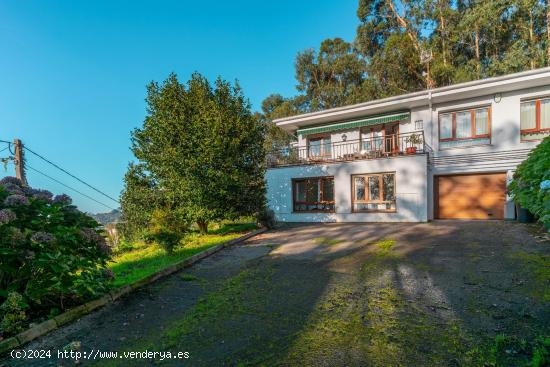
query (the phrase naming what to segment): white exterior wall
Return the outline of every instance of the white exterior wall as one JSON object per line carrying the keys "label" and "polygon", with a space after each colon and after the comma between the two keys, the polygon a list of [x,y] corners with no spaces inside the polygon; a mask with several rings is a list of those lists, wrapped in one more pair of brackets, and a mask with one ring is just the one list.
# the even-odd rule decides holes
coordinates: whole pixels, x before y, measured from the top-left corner
{"label": "white exterior wall", "polygon": [[[511,182],[513,173],[518,165],[523,161],[538,142],[522,142],[520,136],[520,99],[547,96],[549,91],[549,87],[538,87],[523,90],[501,93],[500,100],[493,95],[435,105],[432,109],[432,126],[425,125],[426,141],[432,141],[433,154],[430,159],[430,168],[428,176],[429,184],[433,186],[433,176],[438,175],[501,172],[507,174],[507,183]],[[438,121],[439,114],[450,110],[465,109],[489,104],[491,108],[491,143],[487,145],[439,149]],[[515,219],[515,214],[514,204],[511,198],[507,197],[505,209],[505,219]],[[434,192],[433,187],[428,190],[429,220],[434,218]],[[430,119],[429,107],[422,114]]]}
{"label": "white exterior wall", "polygon": [[[269,169],[266,174],[268,206],[275,212],[276,220],[283,222],[422,222],[428,220],[427,203],[427,155],[416,155],[382,159],[349,162],[288,167]],[[395,172],[396,212],[392,213],[377,212],[369,213],[353,213],[351,205],[351,174],[381,173],[382,172]],[[292,178],[320,177],[318,176],[334,176],[335,213],[319,213],[293,212],[292,183]]]}
{"label": "white exterior wall", "polygon": [[[400,133],[416,131],[419,125],[423,127],[428,158],[424,155],[399,157],[329,164],[310,165],[271,169],[266,174],[268,189],[268,200],[279,221],[369,221],[422,221],[434,219],[434,176],[441,175],[501,172],[506,174],[509,183],[517,166],[525,159],[538,142],[522,142],[520,136],[520,104],[522,99],[550,96],[550,85],[546,85],[519,90],[499,92],[488,95],[465,99],[466,93],[459,94],[463,98],[443,103],[433,103],[430,109],[428,98],[424,106],[417,106],[410,108],[410,119],[399,126]],[[471,108],[490,105],[491,111],[491,144],[448,148],[439,149],[439,113]],[[397,213],[351,213],[351,174],[386,172],[396,171]],[[292,213],[292,201],[291,178],[316,176],[335,176],[335,188],[336,213]],[[342,141],[342,135],[346,134],[348,141],[360,138],[360,129],[337,131],[330,134],[333,143]],[[505,211],[505,219],[514,219],[515,209],[512,201],[508,196]],[[306,147],[306,137],[299,136],[299,147]]]}

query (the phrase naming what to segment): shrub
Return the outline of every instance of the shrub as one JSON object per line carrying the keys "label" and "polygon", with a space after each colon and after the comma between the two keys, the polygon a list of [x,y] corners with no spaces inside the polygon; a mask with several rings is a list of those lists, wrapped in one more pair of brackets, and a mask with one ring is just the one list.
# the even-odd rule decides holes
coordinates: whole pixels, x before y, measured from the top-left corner
{"label": "shrub", "polygon": [[[22,185],[20,181],[12,177],[5,177],[0,182],[0,303],[5,303],[10,294],[17,292],[29,306],[30,317],[46,315],[53,308],[63,309],[104,292],[107,288],[109,276],[103,271],[110,256],[110,248],[97,230],[98,223],[71,205],[71,199],[66,195],[54,196],[45,190],[36,190]],[[0,320],[8,315],[5,310],[0,310]]]}
{"label": "shrub", "polygon": [[515,201],[531,212],[543,223],[548,227],[550,224],[550,136],[547,137],[532,151],[527,159],[519,165],[514,175],[514,179],[510,186],[510,192],[513,196]]}
{"label": "shrub", "polygon": [[153,232],[149,232],[146,236],[146,242],[154,242],[160,245],[168,254],[172,254],[174,249],[179,243],[181,239],[181,236],[174,232],[166,230],[158,230]]}
{"label": "shrub", "polygon": [[20,294],[16,292],[10,292],[4,302],[0,307],[0,311],[2,312],[3,316],[0,322],[0,333],[13,334],[20,332],[24,329],[24,324],[27,319],[27,316],[25,311],[28,307],[28,305]]}
{"label": "shrub", "polygon": [[270,229],[274,228],[276,224],[275,215],[272,209],[264,208],[256,215],[256,218],[259,224],[269,229]]}

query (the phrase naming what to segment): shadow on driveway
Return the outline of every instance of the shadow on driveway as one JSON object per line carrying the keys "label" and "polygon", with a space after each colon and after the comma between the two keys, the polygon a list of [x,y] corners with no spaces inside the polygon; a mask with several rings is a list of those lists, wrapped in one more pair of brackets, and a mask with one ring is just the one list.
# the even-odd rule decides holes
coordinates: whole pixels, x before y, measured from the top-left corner
{"label": "shadow on driveway", "polygon": [[[515,223],[492,221],[439,221],[425,224],[319,224],[291,226],[261,235],[243,245],[228,249],[204,260],[192,268],[146,287],[122,300],[32,343],[28,348],[57,350],[74,341],[80,342],[81,351],[189,351],[189,360],[136,360],[114,359],[80,363],[104,365],[156,365],[227,366],[250,365],[341,366],[424,366],[520,365],[528,363],[536,351],[543,351],[542,337],[549,337],[548,243],[538,243],[530,233],[531,228]],[[52,365],[75,365],[72,360],[51,361]],[[7,361],[8,365],[33,365],[28,361]],[[42,361],[36,365],[48,365]]]}

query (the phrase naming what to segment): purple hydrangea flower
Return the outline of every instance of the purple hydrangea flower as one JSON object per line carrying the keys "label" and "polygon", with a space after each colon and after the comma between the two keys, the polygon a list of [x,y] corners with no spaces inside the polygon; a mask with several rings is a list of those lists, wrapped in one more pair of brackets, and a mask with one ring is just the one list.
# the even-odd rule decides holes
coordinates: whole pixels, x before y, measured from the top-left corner
{"label": "purple hydrangea flower", "polygon": [[97,232],[92,229],[88,228],[85,228],[81,230],[81,234],[85,241],[90,242],[94,241],[97,235]]}
{"label": "purple hydrangea flower", "polygon": [[33,189],[31,193],[31,194],[35,199],[39,199],[44,200],[48,202],[51,202],[53,195],[50,191],[47,190]]}
{"label": "purple hydrangea flower", "polygon": [[3,186],[5,191],[10,194],[15,194],[24,195],[24,193],[23,189],[19,186],[12,183],[8,183],[4,185]]}
{"label": "purple hydrangea flower", "polygon": [[3,209],[1,210],[0,211],[0,224],[6,224],[16,219],[17,218],[16,215],[12,210],[8,209]]}
{"label": "purple hydrangea flower", "polygon": [[86,228],[81,231],[82,235],[82,236],[86,242],[91,242],[96,244],[98,250],[103,253],[107,255],[111,254],[112,253],[112,249],[111,248],[107,243],[104,237],[99,234],[94,230],[90,228]]}
{"label": "purple hydrangea flower", "polygon": [[29,205],[29,200],[24,195],[16,194],[12,194],[5,199],[4,204],[7,206]]}
{"label": "purple hydrangea flower", "polygon": [[22,183],[21,180],[15,177],[9,176],[3,177],[5,178],[0,179],[0,185],[12,184],[18,186],[22,187]]}
{"label": "purple hydrangea flower", "polygon": [[49,243],[55,241],[55,237],[53,234],[45,232],[39,231],[31,235],[30,239],[32,242],[41,243]]}
{"label": "purple hydrangea flower", "polygon": [[53,203],[58,203],[62,204],[69,205],[72,203],[72,199],[67,195],[66,194],[62,194],[60,195],[56,195],[53,200]]}

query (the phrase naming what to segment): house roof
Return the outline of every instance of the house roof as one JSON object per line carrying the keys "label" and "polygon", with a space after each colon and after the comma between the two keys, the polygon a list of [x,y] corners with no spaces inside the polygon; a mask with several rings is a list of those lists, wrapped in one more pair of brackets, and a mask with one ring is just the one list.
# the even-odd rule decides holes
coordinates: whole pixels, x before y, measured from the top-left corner
{"label": "house roof", "polygon": [[274,120],[278,126],[288,131],[293,131],[327,123],[350,120],[397,111],[409,110],[416,107],[426,106],[430,103],[435,104],[499,93],[539,86],[550,85],[550,67],[522,72],[451,85],[430,90],[425,90],[367,102],[298,115]]}

